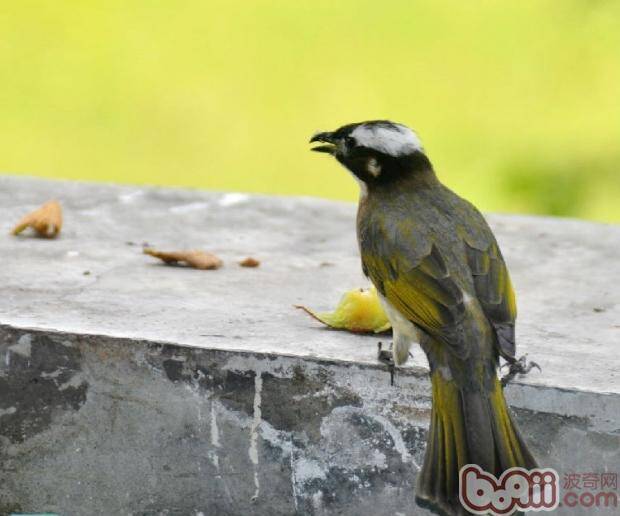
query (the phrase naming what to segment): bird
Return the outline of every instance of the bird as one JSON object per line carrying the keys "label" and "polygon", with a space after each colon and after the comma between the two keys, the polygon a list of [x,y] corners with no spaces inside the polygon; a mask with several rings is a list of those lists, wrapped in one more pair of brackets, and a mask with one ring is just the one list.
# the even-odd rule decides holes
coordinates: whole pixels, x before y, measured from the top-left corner
{"label": "bird", "polygon": [[318,132],[310,140],[313,151],[333,156],[360,184],[360,194],[357,216],[357,235],[363,272],[376,288],[393,329],[393,341],[390,350],[379,349],[379,360],[401,366],[408,360],[412,343],[419,343],[428,359],[432,393],[432,407],[424,461],[416,479],[416,502],[438,514],[451,515],[468,514],[459,501],[459,470],[469,463],[497,476],[511,467],[536,468],[537,462],[520,432],[505,400],[498,368],[501,356],[509,367],[509,379],[538,365],[516,356],[515,325],[517,311],[515,294],[507,267],[494,234],[480,211],[440,182],[417,134],[407,126],[387,120],[372,120],[344,125],[333,132]]}

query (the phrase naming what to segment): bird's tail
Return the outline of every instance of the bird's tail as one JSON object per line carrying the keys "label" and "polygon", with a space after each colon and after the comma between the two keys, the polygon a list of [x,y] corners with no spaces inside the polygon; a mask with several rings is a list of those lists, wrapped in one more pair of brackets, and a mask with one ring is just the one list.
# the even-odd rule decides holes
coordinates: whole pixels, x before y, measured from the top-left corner
{"label": "bird's tail", "polygon": [[481,388],[461,387],[452,380],[445,380],[439,370],[432,373],[432,412],[424,463],[417,480],[416,496],[418,504],[429,508],[440,514],[451,515],[467,514],[459,500],[459,471],[465,464],[477,464],[484,470],[499,477],[507,468],[519,466],[528,469],[536,468],[536,462],[521,436],[507,407],[499,381],[495,376],[491,390]]}

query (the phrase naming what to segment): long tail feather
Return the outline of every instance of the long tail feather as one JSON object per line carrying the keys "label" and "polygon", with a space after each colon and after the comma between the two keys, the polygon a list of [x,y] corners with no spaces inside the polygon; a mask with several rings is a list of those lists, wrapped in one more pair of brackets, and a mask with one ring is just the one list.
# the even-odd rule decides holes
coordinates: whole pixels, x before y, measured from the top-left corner
{"label": "long tail feather", "polygon": [[459,500],[459,470],[467,464],[476,464],[486,471],[499,477],[503,471],[511,467],[536,468],[536,462],[515,425],[505,401],[499,381],[496,377],[490,391],[470,386],[465,388],[458,385],[452,380],[446,380],[438,370],[432,374],[432,387],[433,407],[424,463],[417,481],[416,497],[420,505],[449,516],[467,514]]}

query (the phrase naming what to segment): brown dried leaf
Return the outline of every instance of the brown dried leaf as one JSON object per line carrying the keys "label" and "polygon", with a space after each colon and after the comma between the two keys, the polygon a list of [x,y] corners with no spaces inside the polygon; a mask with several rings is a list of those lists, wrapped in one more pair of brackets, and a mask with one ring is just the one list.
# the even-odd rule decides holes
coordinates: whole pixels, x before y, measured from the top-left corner
{"label": "brown dried leaf", "polygon": [[184,263],[189,266],[198,269],[204,270],[217,269],[221,267],[223,263],[216,255],[199,250],[192,250],[165,252],[150,248],[144,248],[143,253],[160,259],[167,264],[176,264],[180,262]]}
{"label": "brown dried leaf", "polygon": [[259,266],[260,265],[260,261],[252,257],[247,257],[238,264],[243,267],[254,268]]}
{"label": "brown dried leaf", "polygon": [[29,227],[33,228],[39,237],[54,238],[59,234],[62,227],[62,210],[58,201],[53,200],[47,202],[36,210],[24,216],[12,230],[13,235],[19,234]]}

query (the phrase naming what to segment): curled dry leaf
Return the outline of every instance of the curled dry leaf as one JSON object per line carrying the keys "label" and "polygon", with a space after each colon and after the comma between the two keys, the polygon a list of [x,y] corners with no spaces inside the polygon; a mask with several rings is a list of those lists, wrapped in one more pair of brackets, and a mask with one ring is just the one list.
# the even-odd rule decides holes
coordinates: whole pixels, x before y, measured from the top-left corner
{"label": "curled dry leaf", "polygon": [[176,264],[181,262],[191,267],[202,270],[217,269],[221,267],[223,263],[216,255],[199,250],[193,250],[166,252],[157,250],[150,248],[144,248],[143,253],[160,259],[167,264]]}
{"label": "curled dry leaf", "polygon": [[260,265],[260,261],[252,257],[247,257],[239,263],[240,266],[245,267],[254,268],[259,266]]}
{"label": "curled dry leaf", "polygon": [[38,236],[49,238],[55,238],[59,233],[62,227],[62,210],[58,201],[53,200],[47,202],[36,210],[24,216],[12,230],[12,235],[17,235],[24,231],[27,227],[32,227]]}
{"label": "curled dry leaf", "polygon": [[316,312],[304,306],[298,305],[295,307],[303,310],[316,319],[332,328],[346,330],[358,333],[369,332],[380,333],[392,329],[389,321],[381,305],[375,287],[367,289],[356,289],[345,292],[334,312]]}

